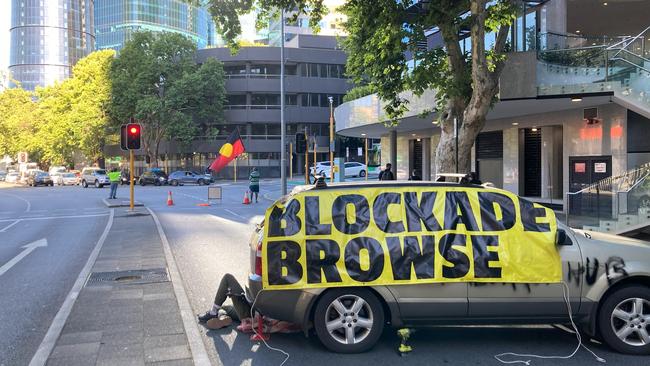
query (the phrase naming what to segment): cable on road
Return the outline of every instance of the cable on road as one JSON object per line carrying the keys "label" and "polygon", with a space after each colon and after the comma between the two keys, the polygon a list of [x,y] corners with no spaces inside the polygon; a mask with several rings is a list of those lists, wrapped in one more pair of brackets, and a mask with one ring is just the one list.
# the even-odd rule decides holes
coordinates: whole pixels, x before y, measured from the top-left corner
{"label": "cable on road", "polygon": [[509,361],[501,359],[504,356],[511,356],[523,358],[552,359],[569,359],[575,356],[581,347],[583,348],[592,354],[598,362],[605,363],[607,361],[597,355],[582,342],[582,337],[573,319],[571,305],[569,299],[569,288],[565,281],[562,281],[563,295],[567,308],[570,321],[575,332],[578,343],[576,347],[572,353],[566,356],[549,356],[530,354],[521,354],[509,352],[496,355],[493,357],[503,364],[513,364],[522,363],[529,366],[533,360],[515,360]]}
{"label": "cable on road", "polygon": [[[258,298],[260,293],[265,290],[261,289],[256,295],[251,307],[250,313],[251,317],[251,327],[254,333],[259,336],[262,341],[268,349],[277,352],[281,353],[286,356],[279,366],[283,366],[290,358],[290,354],[282,349],[273,347],[269,345],[265,339],[259,335],[256,328],[254,324],[254,307]],[[260,319],[258,321],[263,323],[263,316],[260,316]]]}

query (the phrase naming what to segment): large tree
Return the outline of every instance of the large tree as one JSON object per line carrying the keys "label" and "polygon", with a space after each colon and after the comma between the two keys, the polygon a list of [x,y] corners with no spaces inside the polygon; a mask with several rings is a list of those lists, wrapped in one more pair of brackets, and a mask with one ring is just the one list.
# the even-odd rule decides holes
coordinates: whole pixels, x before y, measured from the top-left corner
{"label": "large tree", "polygon": [[[478,134],[484,126],[487,114],[498,93],[498,81],[503,67],[510,25],[515,17],[518,0],[432,0],[426,1],[404,0],[347,0],[342,10],[348,17],[345,27],[349,35],[343,42],[348,55],[347,72],[356,82],[370,85],[386,103],[386,111],[391,120],[388,124],[392,126],[407,108],[408,101],[400,97],[400,93],[409,90],[420,96],[427,88],[436,90],[436,100],[431,100],[431,111],[435,111],[441,134],[436,156],[437,172],[452,172],[456,170],[456,149],[454,135],[454,119],[458,127],[458,171],[469,171],[471,164],[471,149]],[[208,0],[210,10],[225,38],[232,46],[242,30],[237,17],[254,9],[263,9],[262,16],[280,8],[311,14],[311,24],[317,24],[324,12],[323,0],[259,0],[237,1]],[[428,50],[417,46],[426,42],[425,31],[437,27],[442,37],[443,47]],[[472,49],[464,52],[460,43],[463,37],[469,37]],[[486,43],[487,34],[493,35],[494,42]],[[416,62],[409,63],[409,54]]]}
{"label": "large tree", "polygon": [[0,93],[0,158],[7,155],[15,158],[18,151],[26,151],[33,153],[31,148],[35,127],[38,123],[37,110],[38,106],[34,99],[34,94],[28,91],[18,88],[7,89]]}
{"label": "large tree", "polygon": [[211,125],[222,120],[223,108],[225,97],[224,74],[222,64],[211,58],[199,67],[194,60],[196,46],[191,40],[179,34],[163,32],[164,33],[138,32],[125,45],[113,63],[111,71],[111,77],[113,88],[111,114],[115,126],[127,123],[131,117],[143,126],[143,147],[153,166],[157,166],[160,142],[164,140],[174,140],[187,145],[199,132],[196,120],[200,120],[206,125]]}

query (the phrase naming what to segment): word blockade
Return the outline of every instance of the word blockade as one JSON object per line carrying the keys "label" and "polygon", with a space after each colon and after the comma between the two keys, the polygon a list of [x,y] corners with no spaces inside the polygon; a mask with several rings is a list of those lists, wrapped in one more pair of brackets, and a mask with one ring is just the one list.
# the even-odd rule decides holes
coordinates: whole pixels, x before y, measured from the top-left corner
{"label": "word blockade", "polygon": [[561,281],[561,261],[555,245],[557,225],[553,211],[519,198],[510,192],[493,189],[439,186],[397,187],[339,188],[304,191],[289,197],[286,202],[277,202],[267,210],[262,252],[263,260],[263,286],[267,289],[292,289],[342,286],[466,282],[549,283]]}

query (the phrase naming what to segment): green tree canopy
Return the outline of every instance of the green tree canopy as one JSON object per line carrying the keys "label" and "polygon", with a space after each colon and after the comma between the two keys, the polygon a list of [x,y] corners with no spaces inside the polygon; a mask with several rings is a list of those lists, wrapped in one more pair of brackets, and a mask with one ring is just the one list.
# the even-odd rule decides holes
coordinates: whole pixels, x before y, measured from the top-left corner
{"label": "green tree canopy", "polygon": [[157,163],[160,142],[164,140],[175,140],[186,144],[200,132],[195,121],[199,120],[208,126],[223,120],[223,105],[225,101],[224,73],[222,65],[218,60],[210,59],[199,66],[194,59],[196,46],[190,39],[175,33],[162,33],[138,32],[127,42],[114,62],[110,72],[113,88],[112,100],[110,112],[115,127],[128,122],[132,117],[143,126],[143,148],[153,164]]}

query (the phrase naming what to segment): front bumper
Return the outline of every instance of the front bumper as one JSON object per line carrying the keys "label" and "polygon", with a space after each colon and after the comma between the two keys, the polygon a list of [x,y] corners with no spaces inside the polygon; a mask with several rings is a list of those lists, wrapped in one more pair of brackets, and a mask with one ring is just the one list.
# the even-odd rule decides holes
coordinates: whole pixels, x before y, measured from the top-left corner
{"label": "front bumper", "polygon": [[317,297],[320,291],[307,289],[303,290],[263,290],[260,276],[256,275],[250,274],[248,278],[248,285],[246,288],[246,297],[254,306],[259,311],[264,315],[275,319],[287,321],[298,325],[305,331],[311,327],[310,317],[308,313],[312,304]]}

